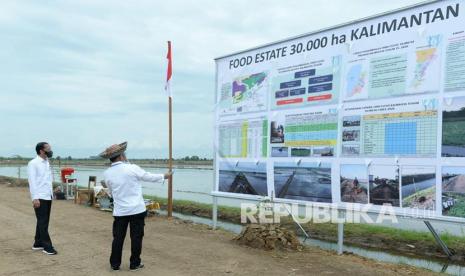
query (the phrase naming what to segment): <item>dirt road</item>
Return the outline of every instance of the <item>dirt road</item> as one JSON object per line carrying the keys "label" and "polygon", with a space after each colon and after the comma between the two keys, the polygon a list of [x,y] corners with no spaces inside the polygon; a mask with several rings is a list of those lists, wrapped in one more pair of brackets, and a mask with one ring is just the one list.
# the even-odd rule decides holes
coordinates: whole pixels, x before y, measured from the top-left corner
{"label": "dirt road", "polygon": [[32,252],[31,248],[35,226],[34,213],[30,203],[28,190],[24,188],[7,187],[0,184],[0,275],[127,275],[221,275],[370,275],[433,275],[429,272],[411,267],[380,263],[355,256],[339,256],[334,253],[310,247],[302,252],[279,253],[262,251],[239,246],[232,242],[233,235],[227,232],[210,230],[205,226],[192,224],[160,217],[147,218],[142,259],[146,266],[142,271],[128,272],[128,264],[130,244],[126,242],[123,256],[124,262],[121,272],[110,272],[108,261],[111,239],[112,216],[108,213],[62,201],[54,201],[52,211],[52,220],[50,228],[51,237],[59,254],[55,256],[47,256],[40,252]]}

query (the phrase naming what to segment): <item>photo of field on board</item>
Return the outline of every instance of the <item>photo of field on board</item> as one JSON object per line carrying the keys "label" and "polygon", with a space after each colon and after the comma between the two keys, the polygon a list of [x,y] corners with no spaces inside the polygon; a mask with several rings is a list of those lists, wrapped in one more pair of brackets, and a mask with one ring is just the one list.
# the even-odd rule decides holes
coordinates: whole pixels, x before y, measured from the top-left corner
{"label": "photo of field on board", "polygon": [[219,191],[230,193],[237,193],[261,196],[266,196],[268,193],[267,188],[267,184],[266,163],[242,162],[234,163],[224,162],[220,162],[219,179]]}
{"label": "photo of field on board", "polygon": [[442,124],[442,157],[465,157],[465,97],[448,97],[444,99],[444,103]]}
{"label": "photo of field on board", "polygon": [[400,206],[399,189],[399,166],[379,165],[371,165],[369,168],[369,202],[376,205],[382,205],[387,204],[393,206]]}
{"label": "photo of field on board", "polygon": [[404,166],[401,168],[402,172],[402,207],[406,207],[427,210],[435,210],[436,202],[436,188],[435,184],[436,178],[436,168],[431,166]]}
{"label": "photo of field on board", "polygon": [[461,217],[465,217],[465,167],[454,167],[442,167],[442,214],[446,216]]}
{"label": "photo of field on board", "polygon": [[322,163],[320,167],[315,163],[302,163],[298,165],[288,162],[275,162],[274,169],[274,185],[277,198],[293,199],[297,200],[317,202],[332,202],[331,185],[331,168],[328,164]]}
{"label": "photo of field on board", "polygon": [[368,204],[368,171],[366,165],[356,164],[343,164],[340,169],[341,201],[346,202]]}

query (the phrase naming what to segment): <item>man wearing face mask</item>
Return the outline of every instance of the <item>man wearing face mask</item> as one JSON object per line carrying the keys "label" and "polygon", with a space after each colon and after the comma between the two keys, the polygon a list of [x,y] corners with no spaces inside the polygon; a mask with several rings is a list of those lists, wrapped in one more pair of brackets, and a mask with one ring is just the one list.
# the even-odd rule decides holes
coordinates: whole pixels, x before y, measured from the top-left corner
{"label": "man wearing face mask", "polygon": [[110,159],[111,163],[111,167],[104,172],[105,183],[113,200],[114,205],[113,214],[114,218],[113,227],[113,239],[110,260],[110,265],[113,270],[120,270],[123,246],[128,226],[130,227],[131,247],[130,270],[134,271],[144,267],[140,258],[144,233],[145,218],[147,214],[145,204],[142,193],[142,187],[139,181],[152,182],[158,182],[169,177],[171,173],[159,174],[155,174],[149,173],[138,166],[133,164],[129,164],[124,153],[127,146],[127,142],[120,144],[116,144],[108,148],[103,152],[99,154],[100,157]]}
{"label": "man wearing face mask", "polygon": [[53,188],[52,184],[53,180],[49,160],[54,155],[49,144],[45,142],[41,142],[36,145],[37,157],[31,160],[28,164],[28,180],[31,197],[37,220],[35,237],[35,241],[32,248],[34,250],[42,250],[42,252],[48,255],[56,255],[57,253],[52,244],[48,231],[50,216],[53,194]]}

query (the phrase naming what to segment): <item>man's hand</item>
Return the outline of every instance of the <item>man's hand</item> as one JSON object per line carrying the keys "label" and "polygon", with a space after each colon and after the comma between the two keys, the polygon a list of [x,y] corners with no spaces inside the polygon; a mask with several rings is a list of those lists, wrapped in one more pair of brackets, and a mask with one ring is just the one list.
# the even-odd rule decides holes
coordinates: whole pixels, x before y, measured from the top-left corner
{"label": "man's hand", "polygon": [[164,179],[168,179],[171,175],[172,176],[173,173],[172,172],[168,172],[164,174]]}
{"label": "man's hand", "polygon": [[40,200],[38,199],[34,199],[33,202],[33,207],[37,209],[38,208],[40,207]]}

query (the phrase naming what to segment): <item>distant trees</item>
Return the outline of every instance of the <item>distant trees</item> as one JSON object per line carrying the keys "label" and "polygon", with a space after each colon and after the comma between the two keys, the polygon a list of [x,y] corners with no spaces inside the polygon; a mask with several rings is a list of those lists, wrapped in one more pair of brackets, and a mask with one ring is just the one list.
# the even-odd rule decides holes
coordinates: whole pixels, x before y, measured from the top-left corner
{"label": "distant trees", "polygon": [[452,111],[444,111],[443,114],[443,118],[447,119],[448,118],[456,118],[465,117],[465,107],[463,107],[458,110]]}
{"label": "distant trees", "polygon": [[206,161],[210,160],[206,158],[201,158],[198,156],[196,155],[192,155],[194,156],[189,156],[191,157],[187,156],[185,157],[180,159],[180,160],[185,161]]}
{"label": "distant trees", "polygon": [[188,156],[187,156],[183,158],[182,159],[182,160],[187,161],[198,161],[201,159],[197,156],[195,155],[190,157]]}

